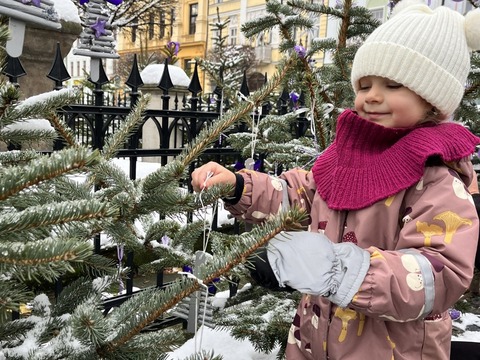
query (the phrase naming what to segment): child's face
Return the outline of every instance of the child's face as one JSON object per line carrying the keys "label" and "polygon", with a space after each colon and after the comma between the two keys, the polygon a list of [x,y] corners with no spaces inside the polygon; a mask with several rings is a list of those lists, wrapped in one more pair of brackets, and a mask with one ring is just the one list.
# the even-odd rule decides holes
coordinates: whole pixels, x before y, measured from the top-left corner
{"label": "child's face", "polygon": [[432,106],[422,98],[406,87],[400,84],[388,79],[376,76],[368,76],[360,79],[359,84],[359,88],[355,100],[355,109],[361,117],[389,128],[404,128],[413,126],[426,118],[428,111],[432,109]]}

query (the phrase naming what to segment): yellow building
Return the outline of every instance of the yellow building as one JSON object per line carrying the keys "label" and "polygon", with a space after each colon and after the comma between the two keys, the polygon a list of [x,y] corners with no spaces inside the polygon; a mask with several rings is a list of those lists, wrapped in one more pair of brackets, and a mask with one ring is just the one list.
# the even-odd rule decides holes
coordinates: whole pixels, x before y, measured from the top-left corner
{"label": "yellow building", "polygon": [[208,10],[207,5],[207,1],[201,0],[179,0],[176,9],[150,14],[150,19],[148,24],[133,26],[122,30],[117,37],[117,51],[121,58],[129,54],[136,53],[140,59],[145,59],[153,53],[160,53],[160,50],[165,48],[169,41],[174,41],[180,43],[180,51],[177,56],[178,60],[176,65],[182,67],[189,75],[193,69],[191,60],[197,57],[203,58],[206,54],[207,34],[207,14]]}
{"label": "yellow building", "polygon": [[[241,32],[241,25],[250,20],[259,18],[266,15],[266,7],[265,0],[179,0],[175,10],[167,13],[151,14],[150,22],[143,26],[136,26],[122,31],[117,38],[117,50],[121,58],[127,54],[135,53],[140,58],[164,48],[168,41],[180,42],[180,50],[177,65],[183,68],[189,76],[192,72],[195,58],[206,58],[208,51],[215,45],[212,39],[213,33],[210,24],[217,21],[218,15],[221,21],[230,20],[228,26],[228,44],[248,46],[254,48],[256,60],[249,71],[250,80],[257,79],[249,83],[254,91],[266,74],[269,78],[275,73],[276,67],[281,57],[279,50],[280,37],[277,29],[260,34],[254,39],[246,39]],[[299,43],[307,47],[313,39],[327,37],[327,16],[318,16],[318,24],[313,31],[299,33],[295,34]],[[211,92],[213,87],[200,72],[200,80],[205,93]],[[321,55],[315,59],[320,66],[323,62],[323,58]]]}

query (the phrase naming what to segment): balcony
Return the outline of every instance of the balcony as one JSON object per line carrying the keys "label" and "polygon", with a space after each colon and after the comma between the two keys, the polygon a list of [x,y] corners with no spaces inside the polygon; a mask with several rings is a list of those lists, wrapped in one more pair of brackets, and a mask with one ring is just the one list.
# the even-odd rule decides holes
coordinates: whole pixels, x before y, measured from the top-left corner
{"label": "balcony", "polygon": [[270,45],[266,45],[262,46],[259,46],[255,48],[255,52],[256,60],[260,63],[271,63],[272,57],[272,50]]}

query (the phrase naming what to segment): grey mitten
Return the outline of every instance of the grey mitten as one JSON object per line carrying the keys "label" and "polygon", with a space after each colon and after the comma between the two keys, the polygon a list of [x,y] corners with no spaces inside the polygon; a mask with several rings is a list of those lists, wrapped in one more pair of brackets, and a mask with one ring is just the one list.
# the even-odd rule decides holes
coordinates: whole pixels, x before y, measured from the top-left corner
{"label": "grey mitten", "polygon": [[324,234],[303,231],[299,232],[285,232],[278,235],[270,241],[267,247],[267,253],[268,261],[280,286],[289,286],[304,293],[323,296],[342,307],[346,307],[351,301],[366,276],[370,263],[370,256],[368,252],[352,243],[343,243],[333,244]]}

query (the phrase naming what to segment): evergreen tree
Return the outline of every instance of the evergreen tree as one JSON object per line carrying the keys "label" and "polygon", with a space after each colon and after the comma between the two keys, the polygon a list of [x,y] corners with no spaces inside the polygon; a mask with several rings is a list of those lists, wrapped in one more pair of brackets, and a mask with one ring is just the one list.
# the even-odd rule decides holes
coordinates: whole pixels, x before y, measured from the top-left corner
{"label": "evergreen tree", "polygon": [[[351,107],[354,96],[350,81],[350,70],[355,52],[364,39],[380,24],[365,7],[356,6],[351,0],[342,1],[333,7],[301,0],[293,0],[284,5],[281,1],[272,0],[266,4],[267,15],[244,24],[242,30],[248,38],[252,38],[263,32],[278,28],[281,39],[279,47],[285,57],[291,57],[293,53],[295,61],[282,82],[283,92],[281,96],[284,107],[274,107],[269,116],[254,118],[249,124],[250,132],[230,136],[231,145],[236,149],[243,152],[245,157],[254,157],[251,150],[255,149],[255,159],[265,157],[264,169],[276,173],[279,166],[286,168],[297,166],[311,166],[315,157],[329,145],[333,139],[337,117],[344,108]],[[310,43],[302,45],[298,35],[303,29],[307,32],[318,26],[319,16],[326,16],[339,21],[339,30],[337,38],[313,39]],[[314,60],[328,55],[332,62],[319,67]],[[296,128],[306,136],[294,136],[291,129]]]}
{"label": "evergreen tree", "polygon": [[212,38],[213,42],[212,48],[209,52],[206,59],[197,59],[199,65],[202,70],[207,72],[210,78],[216,82],[216,86],[214,90],[214,94],[222,98],[220,101],[228,102],[232,106],[238,102],[237,91],[240,87],[242,80],[243,74],[247,72],[254,62],[255,56],[252,48],[247,46],[228,44],[229,35],[228,32],[230,18],[222,20],[217,10],[217,20],[209,25],[213,34]]}

